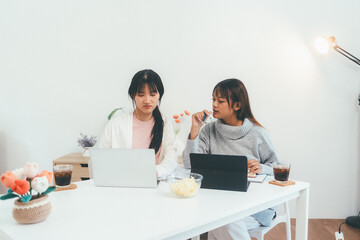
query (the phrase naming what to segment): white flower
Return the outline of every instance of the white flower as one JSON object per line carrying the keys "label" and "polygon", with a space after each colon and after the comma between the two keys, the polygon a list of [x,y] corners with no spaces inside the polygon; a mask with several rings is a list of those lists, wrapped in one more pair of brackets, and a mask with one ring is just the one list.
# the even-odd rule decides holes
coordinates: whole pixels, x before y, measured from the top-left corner
{"label": "white flower", "polygon": [[24,168],[24,175],[28,178],[33,178],[38,174],[39,168],[38,164],[36,163],[26,163],[26,164]]}
{"label": "white flower", "polygon": [[39,193],[41,193],[47,190],[49,186],[48,180],[47,180],[46,176],[41,176],[43,177],[37,177],[33,179],[31,183],[33,190],[34,190]]}
{"label": "white flower", "polygon": [[18,168],[12,171],[17,178],[17,179],[24,180],[26,179],[26,176],[24,174],[24,168]]}

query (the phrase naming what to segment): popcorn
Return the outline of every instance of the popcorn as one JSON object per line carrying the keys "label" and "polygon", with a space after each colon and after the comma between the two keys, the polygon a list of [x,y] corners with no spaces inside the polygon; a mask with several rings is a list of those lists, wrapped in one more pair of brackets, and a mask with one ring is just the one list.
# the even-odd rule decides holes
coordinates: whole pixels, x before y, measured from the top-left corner
{"label": "popcorn", "polygon": [[179,181],[174,183],[170,183],[170,187],[173,192],[177,195],[185,197],[189,197],[195,194],[198,189],[198,185],[193,177],[189,178],[187,177]]}

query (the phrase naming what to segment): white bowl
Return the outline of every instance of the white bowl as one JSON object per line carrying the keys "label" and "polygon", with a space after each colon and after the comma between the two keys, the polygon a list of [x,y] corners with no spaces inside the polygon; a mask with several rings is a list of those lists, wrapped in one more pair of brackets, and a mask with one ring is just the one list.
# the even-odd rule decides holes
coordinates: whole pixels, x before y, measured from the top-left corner
{"label": "white bowl", "polygon": [[203,177],[202,175],[195,173],[191,173],[190,176],[178,176],[172,175],[167,178],[170,189],[175,195],[186,198],[195,196],[198,191],[199,187],[200,188]]}

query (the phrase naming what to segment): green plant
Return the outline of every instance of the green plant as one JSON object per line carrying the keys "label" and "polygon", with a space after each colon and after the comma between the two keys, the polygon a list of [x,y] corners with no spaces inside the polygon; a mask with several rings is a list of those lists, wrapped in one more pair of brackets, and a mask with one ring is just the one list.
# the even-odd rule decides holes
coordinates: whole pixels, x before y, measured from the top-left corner
{"label": "green plant", "polygon": [[109,121],[118,110],[122,110],[124,108],[122,107],[118,108],[117,108],[112,111],[108,116],[108,119]]}

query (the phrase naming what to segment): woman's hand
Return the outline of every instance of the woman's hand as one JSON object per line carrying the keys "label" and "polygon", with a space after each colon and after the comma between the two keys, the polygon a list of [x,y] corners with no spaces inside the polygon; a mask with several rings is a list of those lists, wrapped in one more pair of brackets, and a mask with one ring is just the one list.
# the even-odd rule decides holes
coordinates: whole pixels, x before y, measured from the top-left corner
{"label": "woman's hand", "polygon": [[262,168],[260,164],[257,160],[253,159],[249,160],[248,161],[248,166],[249,172],[260,173],[262,172]]}
{"label": "woman's hand", "polygon": [[[190,132],[190,136],[189,138],[190,140],[194,140],[198,135],[202,126],[206,120],[212,112],[205,109],[201,112],[196,113],[192,115],[192,124]],[[205,120],[204,117],[205,115],[206,114]],[[203,122],[203,118],[204,120]]]}

